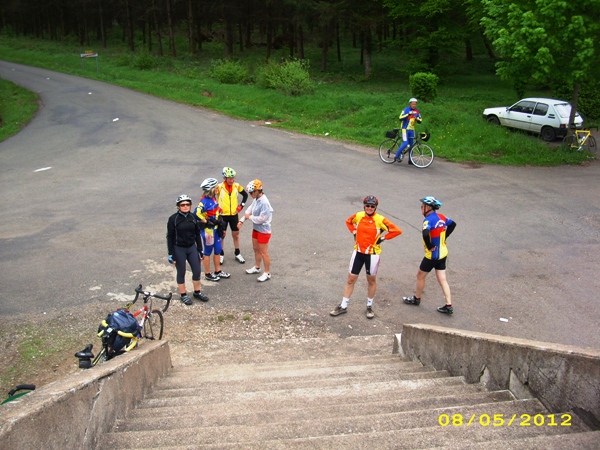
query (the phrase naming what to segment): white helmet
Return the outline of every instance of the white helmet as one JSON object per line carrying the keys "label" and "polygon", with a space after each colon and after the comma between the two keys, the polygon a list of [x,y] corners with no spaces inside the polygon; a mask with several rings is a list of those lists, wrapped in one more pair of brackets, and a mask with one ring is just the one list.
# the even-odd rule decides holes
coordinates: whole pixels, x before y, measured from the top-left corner
{"label": "white helmet", "polygon": [[206,178],[201,184],[201,189],[206,192],[209,191],[214,188],[218,185],[218,180],[214,178]]}
{"label": "white helmet", "polygon": [[177,199],[176,205],[177,204],[178,206],[181,202],[188,201],[191,203],[192,203],[192,198],[185,194],[181,194]]}
{"label": "white helmet", "polygon": [[253,180],[254,181],[249,182],[246,188],[247,193],[251,193],[255,191],[262,191],[263,187],[263,185],[261,181],[257,179]]}
{"label": "white helmet", "polygon": [[418,101],[417,99],[413,97],[413,99],[412,97],[409,101],[409,103],[415,102],[419,102]]}

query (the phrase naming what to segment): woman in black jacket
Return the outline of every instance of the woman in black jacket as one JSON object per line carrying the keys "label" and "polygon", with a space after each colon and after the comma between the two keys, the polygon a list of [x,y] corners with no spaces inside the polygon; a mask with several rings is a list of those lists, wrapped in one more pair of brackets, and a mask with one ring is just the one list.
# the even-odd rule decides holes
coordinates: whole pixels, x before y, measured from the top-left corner
{"label": "woman in black jacket", "polygon": [[201,286],[200,282],[201,268],[200,262],[203,257],[202,248],[202,242],[200,234],[200,221],[195,215],[190,212],[192,201],[190,197],[184,194],[178,197],[177,202],[177,209],[179,210],[168,219],[167,228],[167,244],[170,264],[175,264],[177,271],[177,282],[182,302],[187,305],[191,305],[192,301],[186,292],[185,281],[186,265],[186,261],[189,262],[192,272],[192,278],[194,289],[193,297],[205,302],[210,299],[201,292]]}

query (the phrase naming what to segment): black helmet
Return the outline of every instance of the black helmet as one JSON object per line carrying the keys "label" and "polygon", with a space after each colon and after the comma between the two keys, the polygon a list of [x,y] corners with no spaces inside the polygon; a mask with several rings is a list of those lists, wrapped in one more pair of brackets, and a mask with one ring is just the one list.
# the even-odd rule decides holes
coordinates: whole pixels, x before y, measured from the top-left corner
{"label": "black helmet", "polygon": [[366,205],[370,205],[377,206],[378,204],[378,199],[374,196],[370,195],[366,197],[365,197],[363,201],[363,204]]}

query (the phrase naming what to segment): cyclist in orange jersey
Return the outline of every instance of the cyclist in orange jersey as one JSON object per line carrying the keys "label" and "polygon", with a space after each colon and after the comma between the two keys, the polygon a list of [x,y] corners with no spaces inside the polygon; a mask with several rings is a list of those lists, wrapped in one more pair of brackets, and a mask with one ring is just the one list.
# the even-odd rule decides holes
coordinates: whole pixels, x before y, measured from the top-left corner
{"label": "cyclist in orange jersey", "polygon": [[393,239],[401,234],[402,230],[386,218],[376,212],[379,200],[373,196],[368,196],[363,199],[364,210],[357,213],[347,219],[346,224],[350,232],[354,233],[355,241],[354,250],[350,261],[349,272],[341,304],[329,313],[332,317],[346,313],[349,300],[361,270],[365,266],[368,286],[367,293],[367,301],[366,318],[371,319],[375,316],[372,307],[376,289],[376,277],[380,259],[381,248],[380,244],[385,240]]}

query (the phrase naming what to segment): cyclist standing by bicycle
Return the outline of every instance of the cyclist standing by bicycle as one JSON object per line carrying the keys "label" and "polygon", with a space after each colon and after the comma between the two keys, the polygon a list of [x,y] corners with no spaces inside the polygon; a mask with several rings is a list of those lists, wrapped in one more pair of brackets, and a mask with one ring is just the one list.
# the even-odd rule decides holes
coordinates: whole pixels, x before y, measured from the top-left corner
{"label": "cyclist standing by bicycle", "polygon": [[[409,106],[404,109],[400,115],[402,138],[403,142],[396,153],[394,160],[400,162],[402,161],[404,149],[408,146],[413,146],[415,141],[415,123],[421,123],[422,119],[417,107],[418,100],[412,97],[409,101]],[[409,164],[410,162],[410,158],[408,158]]]}
{"label": "cyclist standing by bicycle", "polygon": [[203,259],[202,249],[203,251],[202,242],[200,236],[200,222],[198,218],[190,212],[192,200],[189,196],[184,194],[178,197],[176,204],[178,211],[168,219],[166,236],[168,251],[168,258],[170,263],[176,265],[177,275],[177,283],[182,302],[186,305],[191,305],[192,301],[187,294],[185,284],[186,262],[189,262],[192,272],[192,278],[194,290],[193,297],[205,302],[210,299],[201,292],[201,285],[200,281],[201,269],[200,261]]}
{"label": "cyclist standing by bicycle", "polygon": [[363,201],[364,209],[349,217],[346,221],[346,225],[349,231],[353,233],[355,242],[354,249],[350,262],[348,278],[345,287],[342,302],[329,315],[336,316],[346,313],[349,300],[361,270],[365,266],[368,285],[367,292],[367,301],[366,318],[371,319],[375,316],[372,307],[376,289],[376,277],[380,261],[381,243],[385,240],[393,239],[401,234],[402,230],[386,218],[376,212],[379,200],[373,196],[366,196]]}
{"label": "cyclist standing by bicycle", "polygon": [[[246,262],[240,252],[239,237],[239,230],[237,226],[239,219],[238,214],[242,209],[248,198],[248,194],[242,185],[235,181],[236,174],[235,170],[229,167],[224,167],[222,173],[224,181],[219,184],[218,202],[222,212],[221,216],[225,223],[224,227],[230,227],[234,245],[234,255],[236,260],[242,264]],[[220,263],[223,264],[224,260],[224,248],[220,253]],[[241,203],[238,203],[238,194],[242,196]]]}
{"label": "cyclist standing by bicycle", "polygon": [[[201,184],[201,188],[203,192],[202,198],[194,212],[201,222],[201,234],[203,241],[205,254],[206,258],[203,261],[205,272],[205,279],[211,281],[218,281],[222,278],[229,278],[230,274],[221,270],[220,263],[220,256],[222,249],[222,240],[225,236],[226,231],[220,219],[221,208],[220,208],[217,200],[218,190],[218,181],[214,178],[207,178]],[[212,254],[215,270],[211,274],[210,265],[210,258]]]}

